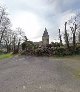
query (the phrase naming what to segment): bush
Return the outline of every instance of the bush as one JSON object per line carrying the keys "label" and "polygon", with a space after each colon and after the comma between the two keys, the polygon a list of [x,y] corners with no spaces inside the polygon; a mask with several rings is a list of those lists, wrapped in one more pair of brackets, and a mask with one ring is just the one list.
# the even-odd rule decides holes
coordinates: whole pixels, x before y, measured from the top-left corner
{"label": "bush", "polygon": [[68,49],[64,47],[56,47],[52,48],[48,47],[50,48],[47,47],[43,48],[29,49],[25,51],[24,49],[21,53],[23,55],[31,55],[44,56],[55,56],[53,55],[60,56],[67,56],[71,55],[80,54],[80,46],[77,46],[74,50],[73,46],[69,46],[71,47]]}
{"label": "bush", "polygon": [[40,48],[35,50],[35,55],[40,56],[52,56],[53,54],[53,49],[51,48]]}
{"label": "bush", "polygon": [[75,53],[78,54],[80,54],[80,46],[77,46],[76,49]]}
{"label": "bush", "polygon": [[8,51],[0,50],[0,56],[2,54],[6,54],[7,52]]}
{"label": "bush", "polygon": [[41,49],[36,49],[35,51],[35,55],[40,56],[44,55],[43,54],[43,50]]}
{"label": "bush", "polygon": [[3,50],[0,50],[0,54],[3,54]]}
{"label": "bush", "polygon": [[63,48],[59,48],[61,47],[55,49],[55,55],[64,56],[66,54],[64,53],[65,49]]}
{"label": "bush", "polygon": [[21,55],[26,55],[26,51],[24,49],[21,53]]}
{"label": "bush", "polygon": [[18,49],[15,49],[12,54],[18,54]]}

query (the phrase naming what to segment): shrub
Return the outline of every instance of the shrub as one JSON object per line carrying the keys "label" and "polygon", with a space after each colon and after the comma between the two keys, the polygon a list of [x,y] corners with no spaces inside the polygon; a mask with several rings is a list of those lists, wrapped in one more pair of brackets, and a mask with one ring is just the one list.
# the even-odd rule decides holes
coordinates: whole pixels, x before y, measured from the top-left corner
{"label": "shrub", "polygon": [[43,50],[41,49],[36,49],[35,51],[35,55],[40,56],[44,55],[43,54]]}
{"label": "shrub", "polygon": [[76,49],[75,53],[78,54],[80,54],[80,46],[77,46]]}
{"label": "shrub", "polygon": [[60,48],[55,48],[54,51],[54,55],[63,56],[65,55],[64,51],[66,50],[63,48],[58,47]]}
{"label": "shrub", "polygon": [[18,49],[15,49],[12,54],[18,54]]}
{"label": "shrub", "polygon": [[55,47],[51,48],[49,45],[49,47],[39,48],[34,49],[30,49],[30,48],[25,51],[24,49],[21,53],[23,55],[31,55],[44,56],[55,56],[53,55],[62,56],[66,56],[71,55],[80,54],[80,46],[77,46],[74,50],[73,46],[69,46],[71,47],[69,49],[62,46],[63,47]]}
{"label": "shrub", "polygon": [[0,56],[2,54],[6,54],[8,52],[4,50],[0,50]]}

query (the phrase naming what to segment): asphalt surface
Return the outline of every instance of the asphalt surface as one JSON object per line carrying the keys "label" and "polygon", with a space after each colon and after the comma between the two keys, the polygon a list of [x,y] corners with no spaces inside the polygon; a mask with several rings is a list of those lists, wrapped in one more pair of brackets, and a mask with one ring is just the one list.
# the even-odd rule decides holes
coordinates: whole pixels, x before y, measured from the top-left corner
{"label": "asphalt surface", "polygon": [[76,68],[80,67],[80,62],[79,60],[75,61],[76,60],[61,59],[57,59],[45,57],[39,57],[23,56],[16,56],[16,57],[9,59],[7,59],[0,61],[0,92],[80,92],[80,78],[77,78],[74,74],[73,72]]}

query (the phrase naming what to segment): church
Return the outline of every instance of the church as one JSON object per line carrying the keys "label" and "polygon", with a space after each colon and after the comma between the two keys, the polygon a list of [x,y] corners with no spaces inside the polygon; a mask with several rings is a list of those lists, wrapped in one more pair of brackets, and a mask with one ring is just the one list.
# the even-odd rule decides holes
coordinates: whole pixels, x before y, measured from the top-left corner
{"label": "church", "polygon": [[34,44],[39,46],[40,47],[45,46],[49,44],[49,35],[47,30],[46,27],[42,36],[42,41],[38,42],[34,42]]}
{"label": "church", "polygon": [[47,45],[49,44],[49,37],[46,27],[42,37],[42,45],[46,46]]}

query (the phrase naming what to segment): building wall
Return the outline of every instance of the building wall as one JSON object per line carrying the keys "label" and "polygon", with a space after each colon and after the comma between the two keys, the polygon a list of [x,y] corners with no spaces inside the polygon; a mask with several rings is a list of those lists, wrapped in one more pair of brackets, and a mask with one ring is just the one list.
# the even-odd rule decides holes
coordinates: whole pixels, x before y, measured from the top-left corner
{"label": "building wall", "polygon": [[42,46],[42,41],[38,42],[34,42],[34,44],[40,47]]}
{"label": "building wall", "polygon": [[49,35],[45,36],[42,36],[42,41],[43,45],[45,45],[49,44]]}

